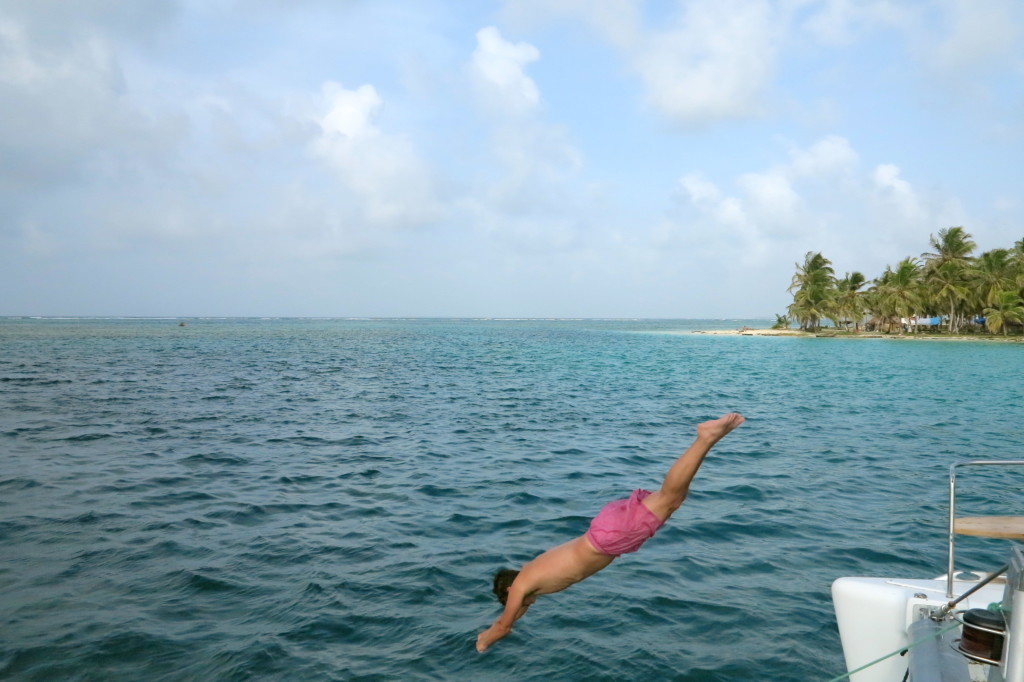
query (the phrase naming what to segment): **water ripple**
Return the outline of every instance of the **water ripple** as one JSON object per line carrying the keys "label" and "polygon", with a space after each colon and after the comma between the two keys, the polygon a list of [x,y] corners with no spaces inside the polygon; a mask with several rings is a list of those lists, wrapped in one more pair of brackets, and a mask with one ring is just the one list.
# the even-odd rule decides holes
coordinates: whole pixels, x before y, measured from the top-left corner
{"label": "water ripple", "polygon": [[[952,460],[1016,456],[1024,407],[1015,383],[1024,361],[1013,345],[852,343],[667,334],[683,322],[208,320],[182,328],[160,321],[0,321],[0,434],[6,452],[0,475],[0,604],[0,678],[15,680],[305,680],[570,680],[673,679],[687,682],[825,679],[843,668],[828,592],[832,578],[850,574],[930,575],[944,570],[944,476]],[[730,409],[743,411],[749,422],[712,452],[679,513],[642,549],[572,589],[541,599],[506,640],[482,657],[473,650],[474,635],[501,611],[490,593],[490,575],[581,533],[603,503],[639,487],[652,488],[689,441],[694,423]],[[1020,504],[1017,491],[979,474],[965,484],[964,504],[973,514]],[[997,541],[964,541],[964,563],[984,567],[1001,546]]]}

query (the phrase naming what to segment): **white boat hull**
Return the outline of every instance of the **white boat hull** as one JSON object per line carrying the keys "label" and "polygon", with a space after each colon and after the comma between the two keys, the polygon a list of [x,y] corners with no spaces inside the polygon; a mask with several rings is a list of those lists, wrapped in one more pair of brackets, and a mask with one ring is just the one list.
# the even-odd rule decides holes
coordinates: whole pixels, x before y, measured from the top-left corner
{"label": "white boat hull", "polygon": [[[908,627],[935,609],[943,606],[949,601],[946,597],[946,575],[932,580],[856,577],[839,578],[832,584],[832,594],[847,670],[854,670],[911,644]],[[892,682],[902,680],[908,668],[908,657],[895,655],[850,676],[851,682]],[[957,605],[959,609],[982,608],[1002,600],[1006,581],[998,578]],[[988,667],[972,662],[969,667],[972,680],[983,682],[988,679]],[[962,594],[981,581],[977,580],[954,580],[955,594]]]}

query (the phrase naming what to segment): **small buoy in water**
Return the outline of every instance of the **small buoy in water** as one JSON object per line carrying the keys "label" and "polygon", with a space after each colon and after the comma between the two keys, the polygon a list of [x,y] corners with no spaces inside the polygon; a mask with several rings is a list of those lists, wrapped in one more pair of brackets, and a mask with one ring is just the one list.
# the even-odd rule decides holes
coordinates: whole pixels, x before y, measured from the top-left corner
{"label": "small buoy in water", "polygon": [[180,322],[178,326],[180,327],[184,327],[187,325],[183,322]]}

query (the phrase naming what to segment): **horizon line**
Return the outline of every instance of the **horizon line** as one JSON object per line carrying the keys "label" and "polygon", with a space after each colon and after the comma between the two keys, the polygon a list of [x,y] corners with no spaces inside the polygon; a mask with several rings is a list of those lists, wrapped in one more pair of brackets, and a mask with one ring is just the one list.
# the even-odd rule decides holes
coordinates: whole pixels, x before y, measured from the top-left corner
{"label": "horizon line", "polygon": [[745,317],[739,316],[717,317],[656,317],[634,316],[495,316],[467,315],[435,316],[431,315],[415,316],[363,316],[359,315],[341,316],[295,315],[59,315],[35,315],[11,314],[0,315],[0,319],[41,320],[196,320],[340,320],[348,321],[397,320],[462,320],[485,321],[634,321],[701,320],[726,322],[731,321],[770,320],[770,317]]}

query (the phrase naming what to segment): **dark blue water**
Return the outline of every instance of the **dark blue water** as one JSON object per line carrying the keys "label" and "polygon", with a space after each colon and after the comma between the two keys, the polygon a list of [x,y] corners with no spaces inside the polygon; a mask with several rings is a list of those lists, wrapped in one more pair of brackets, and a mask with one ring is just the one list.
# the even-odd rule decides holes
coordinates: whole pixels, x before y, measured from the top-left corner
{"label": "dark blue water", "polygon": [[[828,589],[835,576],[860,574],[931,576],[944,572],[946,469],[956,459],[1021,457],[1023,345],[712,336],[667,333],[744,322],[196,320],[181,328],[172,320],[0,320],[0,678],[16,680],[824,680],[843,671]],[[691,438],[696,422],[740,410],[749,420],[711,452],[684,507],[643,549],[563,593],[542,598],[509,637],[481,656],[473,640],[500,612],[490,592],[490,574],[582,533],[601,505],[638,487],[652,487]],[[965,510],[1021,506],[1018,490],[979,475],[963,482]],[[963,541],[964,562],[992,569],[1003,559],[997,541]]]}

